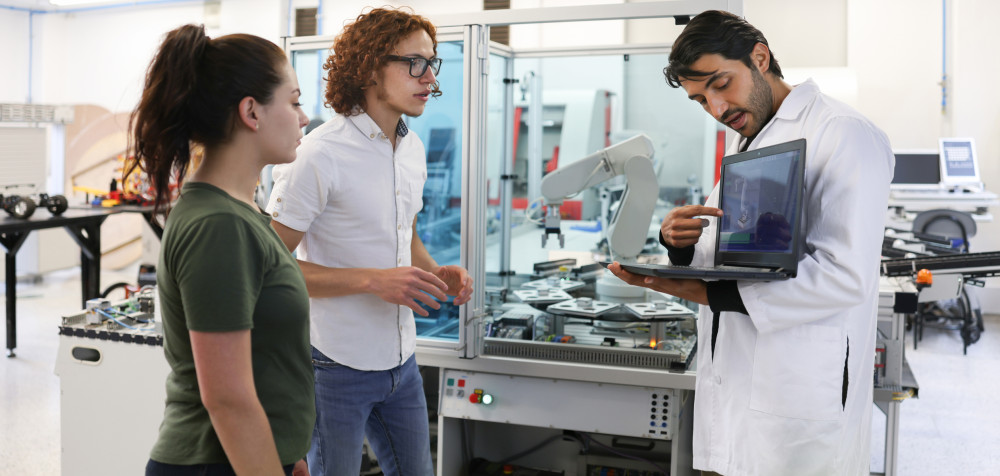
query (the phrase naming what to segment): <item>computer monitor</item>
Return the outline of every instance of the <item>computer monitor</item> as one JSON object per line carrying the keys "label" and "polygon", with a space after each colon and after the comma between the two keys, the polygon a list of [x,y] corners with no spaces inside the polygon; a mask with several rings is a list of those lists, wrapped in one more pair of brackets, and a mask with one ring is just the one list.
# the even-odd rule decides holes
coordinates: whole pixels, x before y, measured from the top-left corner
{"label": "computer monitor", "polygon": [[970,138],[940,138],[940,159],[941,182],[947,186],[970,185],[981,185],[980,173],[976,156],[974,140]]}
{"label": "computer monitor", "polygon": [[454,149],[454,144],[455,128],[435,128],[430,130],[430,136],[427,145],[427,154],[426,158],[428,166],[432,166],[436,165],[448,167],[451,163]]}
{"label": "computer monitor", "polygon": [[893,150],[895,160],[894,173],[891,184],[891,189],[904,190],[913,190],[936,189],[941,188],[941,174],[939,154],[937,150],[927,149],[914,149],[910,150]]}

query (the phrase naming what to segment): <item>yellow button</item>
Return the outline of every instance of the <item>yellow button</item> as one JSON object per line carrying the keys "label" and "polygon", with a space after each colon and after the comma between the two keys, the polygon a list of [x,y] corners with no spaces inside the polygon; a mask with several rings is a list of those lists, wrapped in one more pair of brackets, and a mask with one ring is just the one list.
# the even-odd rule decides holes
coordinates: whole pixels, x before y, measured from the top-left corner
{"label": "yellow button", "polygon": [[278,216],[278,212],[273,212],[272,216],[276,217]]}
{"label": "yellow button", "polygon": [[370,138],[374,138],[375,136],[375,135],[373,132],[371,135],[370,133]]}
{"label": "yellow button", "polygon": [[397,225],[397,228],[398,230],[401,229],[401,225]]}
{"label": "yellow button", "polygon": [[399,195],[400,193],[400,192],[398,189],[396,192],[396,195]]}
{"label": "yellow button", "polygon": [[277,202],[281,202],[282,200],[280,197],[276,199]]}

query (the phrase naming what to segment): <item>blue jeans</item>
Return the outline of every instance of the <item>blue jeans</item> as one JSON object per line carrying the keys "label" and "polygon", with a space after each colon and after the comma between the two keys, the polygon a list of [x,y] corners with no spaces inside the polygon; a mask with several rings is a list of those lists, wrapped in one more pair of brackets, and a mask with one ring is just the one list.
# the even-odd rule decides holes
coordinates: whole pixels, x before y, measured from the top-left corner
{"label": "blue jeans", "polygon": [[307,460],[311,476],[336,476],[357,475],[360,471],[363,441],[366,436],[385,476],[432,476],[433,470],[430,449],[427,408],[422,379],[413,355],[399,367],[383,371],[361,371],[336,363],[313,347],[312,352],[314,366],[317,419]]}
{"label": "blue jeans", "polygon": [[[204,464],[188,465],[177,465],[162,463],[150,459],[147,463],[145,475],[148,476],[237,476],[231,465],[227,463]],[[294,464],[282,467],[287,476],[292,474]]]}

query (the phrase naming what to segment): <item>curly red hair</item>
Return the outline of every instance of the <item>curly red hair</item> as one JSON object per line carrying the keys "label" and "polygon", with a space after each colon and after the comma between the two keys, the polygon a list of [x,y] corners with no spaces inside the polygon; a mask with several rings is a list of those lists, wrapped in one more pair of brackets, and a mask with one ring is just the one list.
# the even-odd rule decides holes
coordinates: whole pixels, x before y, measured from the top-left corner
{"label": "curly red hair", "polygon": [[[322,68],[326,71],[325,105],[340,114],[350,115],[356,105],[365,108],[364,88],[371,85],[372,73],[378,70],[387,63],[386,56],[393,54],[393,49],[398,43],[411,34],[422,29],[427,32],[432,40],[435,55],[437,51],[436,29],[430,21],[423,17],[400,9],[382,8],[375,8],[367,13],[362,13],[335,38],[331,53]],[[432,96],[437,97],[441,95],[438,83],[432,85]]]}

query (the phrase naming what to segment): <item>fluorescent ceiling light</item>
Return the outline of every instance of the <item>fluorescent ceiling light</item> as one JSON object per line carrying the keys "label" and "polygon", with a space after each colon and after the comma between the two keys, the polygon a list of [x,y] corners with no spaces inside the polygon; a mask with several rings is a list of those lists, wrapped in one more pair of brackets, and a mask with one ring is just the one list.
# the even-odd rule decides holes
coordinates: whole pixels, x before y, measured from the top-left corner
{"label": "fluorescent ceiling light", "polygon": [[90,4],[109,3],[123,3],[121,2],[115,2],[111,0],[49,0],[49,3],[56,6],[70,6]]}

